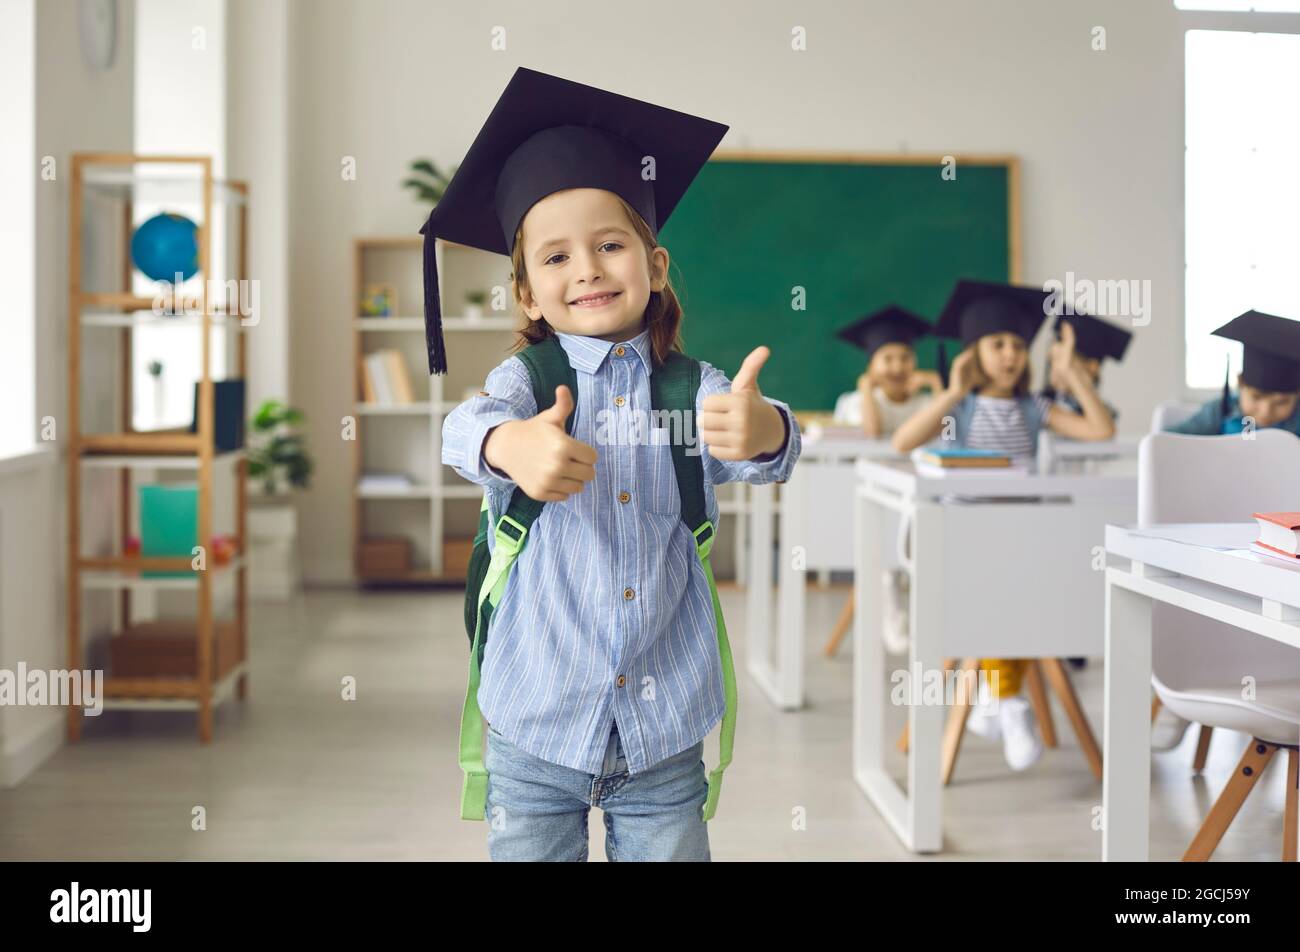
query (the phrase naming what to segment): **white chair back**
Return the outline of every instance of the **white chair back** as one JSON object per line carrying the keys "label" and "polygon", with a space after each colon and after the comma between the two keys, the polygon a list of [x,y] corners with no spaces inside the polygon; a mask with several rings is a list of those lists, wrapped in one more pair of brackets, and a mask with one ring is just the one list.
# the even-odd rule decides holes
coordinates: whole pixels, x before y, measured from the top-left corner
{"label": "white chair back", "polygon": [[[1154,433],[1144,438],[1139,448],[1138,515],[1139,525],[1187,522],[1253,522],[1253,511],[1292,511],[1300,507],[1300,438],[1279,429],[1260,429],[1249,440],[1240,435],[1206,436]],[[1237,682],[1248,674],[1258,682],[1300,677],[1300,652],[1272,641],[1159,602],[1152,606],[1153,672],[1157,684],[1178,691]]]}

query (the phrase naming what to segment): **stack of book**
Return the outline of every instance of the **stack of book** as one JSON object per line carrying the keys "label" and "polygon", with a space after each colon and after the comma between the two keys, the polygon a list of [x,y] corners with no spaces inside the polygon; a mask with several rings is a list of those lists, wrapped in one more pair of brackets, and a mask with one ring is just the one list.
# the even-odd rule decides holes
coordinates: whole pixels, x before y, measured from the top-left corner
{"label": "stack of book", "polygon": [[414,392],[406,365],[400,351],[393,349],[385,349],[363,354],[361,370],[365,403],[383,405],[409,404],[415,402]]}
{"label": "stack of book", "polygon": [[1300,566],[1300,512],[1283,512],[1263,513],[1257,512],[1252,514],[1259,526],[1260,530],[1259,537],[1252,547],[1253,551],[1295,564]]}
{"label": "stack of book", "polygon": [[912,453],[912,459],[918,474],[931,478],[943,478],[954,472],[965,474],[977,469],[981,475],[1023,475],[1028,473],[1028,466],[1016,463],[1009,455],[997,452],[957,447],[923,447]]}

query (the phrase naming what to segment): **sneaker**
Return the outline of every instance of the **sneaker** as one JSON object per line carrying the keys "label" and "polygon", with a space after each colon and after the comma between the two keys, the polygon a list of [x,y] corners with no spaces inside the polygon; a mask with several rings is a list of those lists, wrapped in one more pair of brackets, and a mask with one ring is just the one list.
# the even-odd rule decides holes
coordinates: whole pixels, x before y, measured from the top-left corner
{"label": "sneaker", "polygon": [[909,633],[907,573],[901,570],[886,570],[882,575],[882,587],[884,602],[882,617],[882,640],[887,652],[893,654],[906,654],[909,650]]}
{"label": "sneaker", "polygon": [[1011,768],[1018,771],[1026,769],[1038,760],[1043,751],[1043,744],[1036,732],[1034,715],[1028,701],[1020,696],[1000,700],[999,713],[1002,732],[1005,758]]}
{"label": "sneaker", "polygon": [[1157,713],[1155,721],[1152,727],[1151,746],[1153,750],[1163,751],[1172,750],[1180,745],[1190,722],[1174,713],[1167,706],[1161,705]]}
{"label": "sneaker", "polygon": [[977,703],[971,707],[966,724],[967,729],[978,736],[990,740],[998,740],[1001,736],[1001,728],[999,708],[1002,701],[996,706],[991,702]]}

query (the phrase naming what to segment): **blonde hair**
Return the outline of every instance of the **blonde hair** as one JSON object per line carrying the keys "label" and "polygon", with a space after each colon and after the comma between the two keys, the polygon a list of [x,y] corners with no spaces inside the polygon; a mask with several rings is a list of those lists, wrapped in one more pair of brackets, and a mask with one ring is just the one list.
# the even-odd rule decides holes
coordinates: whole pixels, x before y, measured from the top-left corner
{"label": "blonde hair", "polygon": [[[684,315],[670,278],[665,274],[665,285],[662,291],[651,291],[644,315],[645,325],[648,329],[655,366],[661,365],[671,350],[682,351],[680,328]],[[511,287],[517,305],[523,314],[523,292],[529,289],[523,249],[523,227],[521,222],[515,236],[511,260],[512,264]],[[514,353],[531,344],[538,343],[556,333],[543,316],[536,320],[529,319],[509,352]],[[621,197],[616,196],[637,235],[644,245],[648,260],[659,243],[642,217]]]}

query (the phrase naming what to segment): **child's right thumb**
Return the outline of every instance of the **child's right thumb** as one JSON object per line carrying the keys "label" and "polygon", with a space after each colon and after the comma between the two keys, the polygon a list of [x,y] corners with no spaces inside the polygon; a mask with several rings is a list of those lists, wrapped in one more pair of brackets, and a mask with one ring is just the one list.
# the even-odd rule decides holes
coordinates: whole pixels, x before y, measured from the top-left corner
{"label": "child's right thumb", "polygon": [[541,415],[549,422],[562,427],[573,409],[573,399],[567,386],[561,385],[556,387],[556,396],[555,403]]}

